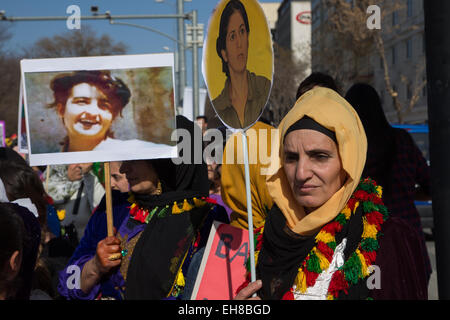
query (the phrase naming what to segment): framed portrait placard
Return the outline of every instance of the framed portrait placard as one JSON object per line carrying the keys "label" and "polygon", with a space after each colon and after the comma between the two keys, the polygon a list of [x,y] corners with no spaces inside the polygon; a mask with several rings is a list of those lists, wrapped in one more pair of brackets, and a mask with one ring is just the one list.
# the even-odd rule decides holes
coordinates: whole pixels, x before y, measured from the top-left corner
{"label": "framed portrait placard", "polygon": [[204,46],[202,62],[202,70],[211,104],[217,115],[225,126],[232,129],[246,129],[252,126],[261,116],[269,98],[273,81],[274,63],[272,41],[270,32],[265,14],[257,0],[222,0],[217,5],[208,23],[207,35]]}
{"label": "framed portrait placard", "polygon": [[20,87],[18,107],[19,112],[18,115],[18,144],[19,152],[24,154],[28,154],[28,145],[26,127],[26,121],[24,103],[23,91],[22,78],[20,82]]}
{"label": "framed portrait placard", "polygon": [[21,60],[26,128],[30,165],[43,165],[130,160],[176,157],[177,153],[176,141],[171,141],[172,132],[176,127],[174,97],[174,53],[156,54],[86,57]]}

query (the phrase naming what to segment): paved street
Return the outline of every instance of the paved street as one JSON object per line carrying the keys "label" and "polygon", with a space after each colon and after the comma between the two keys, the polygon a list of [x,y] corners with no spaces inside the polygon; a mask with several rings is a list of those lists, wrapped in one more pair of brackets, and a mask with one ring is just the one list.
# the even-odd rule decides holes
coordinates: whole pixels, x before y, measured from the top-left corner
{"label": "paved street", "polygon": [[[430,257],[432,268],[432,272],[429,284],[428,291],[428,296],[429,300],[438,300],[437,276],[436,269],[436,262],[435,245],[434,241],[427,241],[426,244],[428,252]],[[429,229],[424,229],[424,231],[430,234],[431,234],[431,230]]]}

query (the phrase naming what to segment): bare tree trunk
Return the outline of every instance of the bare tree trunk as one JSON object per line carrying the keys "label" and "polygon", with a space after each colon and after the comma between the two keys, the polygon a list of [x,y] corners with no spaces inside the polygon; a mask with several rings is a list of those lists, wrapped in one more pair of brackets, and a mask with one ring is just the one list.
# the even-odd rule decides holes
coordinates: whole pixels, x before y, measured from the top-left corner
{"label": "bare tree trunk", "polygon": [[389,73],[384,47],[384,43],[381,35],[378,31],[375,35],[375,41],[377,49],[383,64],[384,78],[386,89],[391,96],[393,100],[394,107],[397,114],[398,122],[403,123],[404,122],[401,104],[398,98],[398,93],[393,88],[391,84]]}

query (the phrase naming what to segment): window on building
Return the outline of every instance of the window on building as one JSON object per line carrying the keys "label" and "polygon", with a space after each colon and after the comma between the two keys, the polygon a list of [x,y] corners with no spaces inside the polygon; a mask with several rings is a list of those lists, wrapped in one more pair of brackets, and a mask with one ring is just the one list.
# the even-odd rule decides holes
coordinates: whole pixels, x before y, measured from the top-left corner
{"label": "window on building", "polygon": [[396,61],[396,50],[395,46],[396,45],[392,46],[391,50],[392,64],[393,65],[395,65]]}
{"label": "window on building", "polygon": [[411,0],[407,0],[407,15],[408,19],[410,17],[412,17],[413,13],[413,1]]}
{"label": "window on building", "polygon": [[406,58],[408,58],[408,59],[412,57],[412,39],[408,39],[406,42]]}
{"label": "window on building", "polygon": [[396,11],[395,10],[392,14],[392,25],[394,26],[398,24],[398,12]]}

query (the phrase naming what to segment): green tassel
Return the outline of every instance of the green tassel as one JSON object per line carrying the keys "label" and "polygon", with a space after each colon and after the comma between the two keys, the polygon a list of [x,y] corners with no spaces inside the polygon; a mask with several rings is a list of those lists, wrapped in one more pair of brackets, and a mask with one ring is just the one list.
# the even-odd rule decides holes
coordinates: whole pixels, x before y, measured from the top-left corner
{"label": "green tassel", "polygon": [[337,245],[335,241],[334,241],[327,243],[328,246],[334,251]]}
{"label": "green tassel", "polygon": [[335,221],[337,222],[341,224],[341,225],[345,225],[347,222],[345,215],[346,214],[340,213],[336,216]]}
{"label": "green tassel", "polygon": [[363,208],[364,212],[369,213],[369,212],[378,211],[378,209],[376,205],[373,202],[369,201],[365,201],[361,204],[363,204]]}
{"label": "green tassel", "polygon": [[365,251],[369,252],[374,251],[379,249],[379,245],[378,241],[372,238],[366,238],[361,241],[361,248]]}
{"label": "green tassel", "polygon": [[383,215],[383,218],[385,222],[388,219],[389,215],[389,213],[387,207],[383,205],[377,205],[378,211],[379,212]]}
{"label": "green tassel", "polygon": [[168,210],[169,212],[169,207],[167,204],[158,214],[158,218],[162,218],[166,217]]}
{"label": "green tassel", "polygon": [[310,271],[317,273],[321,273],[322,271],[320,267],[320,263],[319,259],[315,254],[313,251],[309,256],[310,257],[308,261],[307,262],[307,269]]}
{"label": "green tassel", "polygon": [[148,223],[151,219],[155,213],[157,211],[158,207],[155,207],[148,215],[146,218],[145,223]]}
{"label": "green tassel", "polygon": [[356,253],[354,252],[347,261],[344,265],[343,268],[346,281],[352,284],[357,284],[358,280],[363,277],[362,272],[362,268],[360,260]]}

